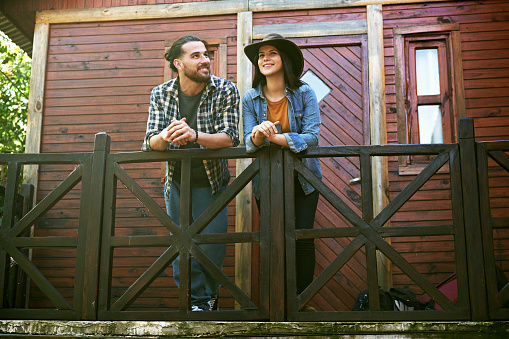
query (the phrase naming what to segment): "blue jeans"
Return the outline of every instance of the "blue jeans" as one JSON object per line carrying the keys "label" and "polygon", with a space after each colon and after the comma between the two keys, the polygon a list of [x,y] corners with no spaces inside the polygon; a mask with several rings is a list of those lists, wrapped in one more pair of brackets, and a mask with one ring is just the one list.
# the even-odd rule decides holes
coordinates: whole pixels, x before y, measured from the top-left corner
{"label": "blue jeans", "polygon": [[[199,307],[208,310],[209,306],[208,302],[214,294],[219,292],[220,286],[201,265],[195,258],[191,258],[191,304]],[[227,187],[223,186],[220,191],[213,195],[210,185],[206,187],[198,187],[192,188],[192,221],[197,219],[219,196]],[[165,201],[168,215],[173,219],[176,224],[180,224],[180,184],[174,181],[171,185],[169,197],[165,192]],[[226,253],[226,244],[203,244],[199,246],[210,259],[221,269]],[[222,233],[226,233],[228,221],[227,208],[224,208],[206,227],[200,234]],[[180,276],[180,257],[177,257],[173,263],[173,270],[175,283],[179,286]]]}

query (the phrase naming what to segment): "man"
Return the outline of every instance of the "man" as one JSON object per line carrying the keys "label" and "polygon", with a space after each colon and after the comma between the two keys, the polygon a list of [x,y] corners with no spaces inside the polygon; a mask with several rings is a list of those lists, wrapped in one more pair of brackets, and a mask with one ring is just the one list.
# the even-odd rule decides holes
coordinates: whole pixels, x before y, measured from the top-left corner
{"label": "man", "polygon": [[[211,75],[210,66],[206,42],[194,36],[185,36],[175,42],[165,56],[174,72],[178,73],[178,77],[154,88],[151,94],[146,134],[142,150],[159,150],[191,148],[219,148],[239,145],[238,132],[239,108],[240,95],[235,85],[230,81]],[[225,190],[230,178],[227,160],[203,160],[193,159],[191,176],[192,204],[192,217],[195,221],[217,197]],[[193,257],[191,263],[191,310],[198,311],[217,309],[217,296],[220,286]],[[180,161],[169,161],[167,165],[165,188],[164,192],[167,212],[176,223],[180,224],[180,193],[181,165]],[[204,244],[199,247],[213,260],[218,267],[222,267],[226,251],[226,244]],[[200,234],[227,233],[227,212],[226,207]],[[173,264],[175,282],[179,285],[180,276],[179,263],[179,256]]]}

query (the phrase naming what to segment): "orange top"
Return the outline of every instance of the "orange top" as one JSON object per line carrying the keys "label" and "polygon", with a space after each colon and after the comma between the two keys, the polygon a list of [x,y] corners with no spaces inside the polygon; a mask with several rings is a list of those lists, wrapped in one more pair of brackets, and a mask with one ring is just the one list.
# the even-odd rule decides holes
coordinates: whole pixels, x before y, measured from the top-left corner
{"label": "orange top", "polygon": [[280,101],[274,102],[267,100],[268,107],[267,108],[267,117],[269,121],[274,122],[279,121],[282,129],[282,133],[286,133],[290,132],[289,120],[288,115],[288,99],[285,95]]}

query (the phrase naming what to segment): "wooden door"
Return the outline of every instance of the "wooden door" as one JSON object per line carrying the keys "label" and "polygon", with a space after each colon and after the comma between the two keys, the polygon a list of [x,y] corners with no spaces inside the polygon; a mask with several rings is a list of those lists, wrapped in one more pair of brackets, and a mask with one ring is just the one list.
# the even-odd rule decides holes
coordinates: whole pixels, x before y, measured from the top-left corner
{"label": "wooden door", "polygon": [[[297,39],[292,39],[301,47],[305,60],[304,74],[310,71],[330,88],[330,92],[319,103],[322,122],[319,146],[358,145],[369,144],[369,114],[367,50],[366,35],[358,36],[344,36]],[[366,286],[366,266],[363,252],[358,252],[310,302],[318,309],[325,311],[342,311],[351,310],[358,293]],[[322,158],[321,163],[324,182],[359,215],[362,217],[359,158]],[[316,250],[316,262],[315,275],[319,274],[351,241],[347,238],[336,239],[324,238],[315,240]],[[347,227],[352,226],[321,197],[315,219],[315,228]]]}

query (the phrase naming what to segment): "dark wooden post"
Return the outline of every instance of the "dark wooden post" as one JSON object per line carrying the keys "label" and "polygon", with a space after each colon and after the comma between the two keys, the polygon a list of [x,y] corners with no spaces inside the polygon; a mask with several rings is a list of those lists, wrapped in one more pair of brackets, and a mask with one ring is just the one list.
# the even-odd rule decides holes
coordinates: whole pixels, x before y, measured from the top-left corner
{"label": "dark wooden post", "polygon": [[[192,201],[191,178],[191,159],[182,159],[181,164],[181,178],[180,201],[180,228],[187,232],[192,219]],[[181,312],[187,312],[191,307],[190,303],[191,301],[190,297],[191,279],[191,258],[188,250],[180,244],[178,244],[180,255],[180,275],[179,298],[180,299],[179,308]]]}
{"label": "dark wooden post", "polygon": [[[95,137],[94,151],[92,155],[90,167],[86,167],[83,177],[82,184],[82,199],[86,199],[81,204],[79,229],[78,236],[77,257],[75,291],[75,300],[80,301],[82,303],[74,306],[76,310],[81,314],[80,318],[84,320],[95,320],[97,317],[99,268],[101,233],[103,205],[105,169],[106,158],[110,151],[110,144],[111,138],[105,133],[98,133]],[[90,176],[85,175],[90,172]]]}
{"label": "dark wooden post", "polygon": [[270,145],[270,167],[271,178],[270,183],[261,183],[261,185],[270,185],[270,269],[270,321],[284,321],[286,318],[285,285],[285,245],[284,222],[284,189],[283,184],[284,180],[283,175],[283,151],[281,147],[274,145]]}
{"label": "dark wooden post", "polygon": [[271,221],[270,216],[271,206],[270,181],[271,183],[270,170],[270,150],[266,148],[260,152],[257,158],[259,162],[260,170],[259,174],[260,182],[259,220],[260,244],[259,254],[260,256],[260,276],[259,280],[260,306],[261,310],[270,318],[270,312],[271,302],[270,297],[272,293],[271,284],[271,276],[272,272],[270,263],[271,261],[271,238],[272,234],[270,225]]}
{"label": "dark wooden post", "polygon": [[20,194],[23,198],[22,215],[24,215],[28,213],[33,207],[34,193],[34,185],[29,183],[22,183],[21,186],[20,190]]}
{"label": "dark wooden post", "polygon": [[[8,162],[8,172],[4,200],[4,205],[3,216],[1,219],[1,231],[6,232],[13,226],[15,217],[15,204],[20,173],[20,164],[16,162]],[[4,303],[4,294],[8,288],[8,272],[10,265],[10,258],[5,249],[0,248],[0,308]]]}
{"label": "dark wooden post", "polygon": [[284,202],[285,228],[286,252],[287,260],[285,260],[286,265],[285,269],[286,275],[286,290],[287,312],[296,312],[300,310],[297,297],[296,268],[298,264],[296,261],[296,250],[295,227],[295,203],[294,199],[295,195],[294,178],[294,160],[288,151],[284,153],[284,187],[285,197]]}
{"label": "dark wooden post", "polygon": [[479,195],[476,164],[475,142],[474,127],[473,119],[467,118],[459,119],[458,125],[461,165],[461,169],[463,200],[464,219],[466,239],[468,275],[469,279],[469,289],[472,321],[477,321],[488,320],[487,296],[482,241],[481,223],[479,205]]}
{"label": "dark wooden post", "polygon": [[498,301],[498,291],[496,281],[496,268],[495,264],[496,260],[495,255],[493,237],[493,221],[491,213],[489,190],[488,159],[488,151],[484,144],[478,144],[476,149],[477,161],[477,171],[479,183],[480,209],[480,215],[482,227],[483,245],[485,264],[486,277],[487,281],[486,286],[489,312],[492,319],[494,315],[502,305]]}
{"label": "dark wooden post", "polygon": [[[368,223],[372,221],[374,212],[373,199],[373,181],[371,157],[363,153],[360,157],[361,176],[362,208],[363,219]],[[372,242],[367,241],[365,246],[366,254],[366,264],[369,295],[370,310],[380,310],[380,303],[378,291],[379,284],[378,277],[378,269],[377,264],[378,264],[376,248]]]}
{"label": "dark wooden post", "polygon": [[[29,288],[29,280],[27,274],[22,270],[18,268],[16,284],[15,308],[24,308],[27,303],[27,299]],[[29,183],[21,183],[20,194],[23,198],[22,209],[21,215],[23,216],[29,212],[33,208],[34,200],[34,185]],[[25,233],[25,236],[30,236],[32,230],[28,229]],[[24,250],[25,254],[29,257],[29,250]]]}
{"label": "dark wooden post", "polygon": [[[7,299],[3,301],[3,305],[7,305],[11,308],[24,308],[27,302],[26,297],[28,295],[29,285],[28,276],[19,266],[16,261],[8,262],[7,274],[8,280],[3,297]],[[15,194],[15,198],[12,205],[14,209],[13,216],[13,224],[17,223],[26,214],[33,208],[34,186],[29,183],[21,183],[19,194]],[[22,236],[26,237],[30,236],[30,228],[24,231]],[[29,258],[29,249],[22,249],[20,251]],[[7,256],[7,260],[9,261],[10,256]]]}

